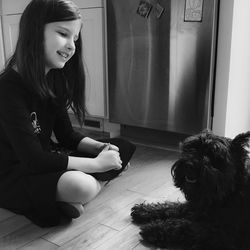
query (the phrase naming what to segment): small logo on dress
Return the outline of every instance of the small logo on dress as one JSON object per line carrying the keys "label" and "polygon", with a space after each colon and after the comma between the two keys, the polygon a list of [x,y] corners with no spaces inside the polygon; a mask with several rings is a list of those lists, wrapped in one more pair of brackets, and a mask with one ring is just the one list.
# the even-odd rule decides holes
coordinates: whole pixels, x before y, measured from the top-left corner
{"label": "small logo on dress", "polygon": [[40,134],[41,130],[41,128],[39,124],[36,112],[32,112],[30,115],[32,125],[34,129],[34,133],[36,134]]}

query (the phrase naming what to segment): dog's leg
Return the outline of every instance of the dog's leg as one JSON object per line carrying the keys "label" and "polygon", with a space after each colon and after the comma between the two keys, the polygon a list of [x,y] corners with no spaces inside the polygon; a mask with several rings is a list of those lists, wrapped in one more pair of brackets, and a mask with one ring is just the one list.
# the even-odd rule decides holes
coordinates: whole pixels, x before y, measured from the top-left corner
{"label": "dog's leg", "polygon": [[184,219],[176,219],[172,218],[165,221],[159,220],[154,221],[145,225],[141,226],[141,230],[140,234],[144,242],[148,243],[157,247],[163,248],[174,247],[182,247],[185,249],[190,249],[190,246],[192,246],[193,236],[192,226],[192,222],[188,220]]}
{"label": "dog's leg", "polygon": [[208,249],[215,250],[238,250],[238,249],[231,240],[222,228],[217,228],[213,225],[207,225],[210,223],[203,224],[197,223],[188,219],[178,219],[172,218],[164,221],[160,220],[154,221],[145,225],[141,226],[141,230],[140,234],[144,242],[148,243],[157,247],[163,248],[176,247],[180,247],[184,249],[193,250],[204,250]]}
{"label": "dog's leg", "polygon": [[163,203],[143,203],[134,205],[131,210],[131,214],[133,222],[140,224],[144,224],[158,219],[164,220],[168,218],[183,218],[185,215],[187,211],[187,207],[185,203],[167,202]]}
{"label": "dog's leg", "polygon": [[194,234],[193,237],[193,241],[192,248],[189,249],[192,250],[209,249],[218,250],[233,250],[246,249],[245,247],[241,248],[237,246],[235,240],[234,236],[228,233],[226,229],[222,225],[218,224],[211,224],[207,222],[202,222],[204,223],[195,223],[192,225]]}

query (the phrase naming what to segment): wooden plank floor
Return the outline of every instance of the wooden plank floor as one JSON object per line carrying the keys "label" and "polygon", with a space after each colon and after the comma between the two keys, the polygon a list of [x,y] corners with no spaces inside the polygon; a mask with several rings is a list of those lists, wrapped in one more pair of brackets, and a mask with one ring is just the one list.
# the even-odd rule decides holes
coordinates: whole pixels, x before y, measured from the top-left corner
{"label": "wooden plank floor", "polygon": [[131,167],[120,176],[108,184],[95,199],[85,206],[85,213],[79,218],[74,220],[69,224],[51,228],[40,228],[33,224],[23,216],[16,215],[4,209],[0,209],[0,249],[13,250],[17,249],[26,250],[53,250],[57,249],[70,250],[82,249],[87,250],[97,249],[102,250],[138,250],[155,249],[141,243],[139,233],[139,228],[131,222],[130,214],[130,210],[133,205],[145,201],[152,202],[166,200],[183,200],[183,196],[173,185],[170,170],[172,163],[176,160],[178,153],[174,151],[153,148],[146,146],[138,145],[137,150],[131,162]]}

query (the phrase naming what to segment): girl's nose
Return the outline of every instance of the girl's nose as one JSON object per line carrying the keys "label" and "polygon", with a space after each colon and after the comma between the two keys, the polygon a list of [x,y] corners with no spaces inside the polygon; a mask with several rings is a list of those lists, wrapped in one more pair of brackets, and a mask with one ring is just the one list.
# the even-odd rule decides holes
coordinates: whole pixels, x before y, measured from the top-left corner
{"label": "girl's nose", "polygon": [[73,39],[71,40],[69,40],[67,44],[67,49],[71,51],[74,50],[75,50],[75,43]]}

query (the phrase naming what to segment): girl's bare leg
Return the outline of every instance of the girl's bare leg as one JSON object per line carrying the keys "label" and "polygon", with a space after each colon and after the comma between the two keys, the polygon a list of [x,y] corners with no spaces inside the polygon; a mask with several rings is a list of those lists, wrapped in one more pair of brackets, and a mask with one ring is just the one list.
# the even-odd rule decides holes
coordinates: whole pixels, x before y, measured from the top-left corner
{"label": "girl's bare leg", "polygon": [[[79,171],[68,171],[63,174],[60,178],[57,185],[57,201],[59,201],[64,212],[71,216],[75,218],[80,216],[83,212],[83,205],[93,199],[101,190],[103,184],[98,181],[92,176]],[[74,215],[72,215],[72,209],[75,209]]]}

